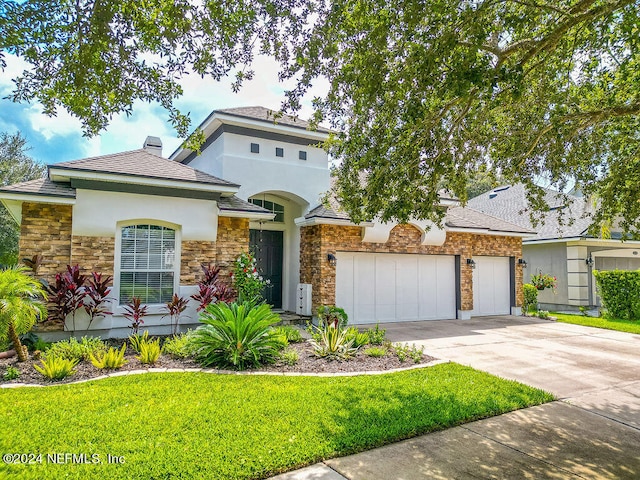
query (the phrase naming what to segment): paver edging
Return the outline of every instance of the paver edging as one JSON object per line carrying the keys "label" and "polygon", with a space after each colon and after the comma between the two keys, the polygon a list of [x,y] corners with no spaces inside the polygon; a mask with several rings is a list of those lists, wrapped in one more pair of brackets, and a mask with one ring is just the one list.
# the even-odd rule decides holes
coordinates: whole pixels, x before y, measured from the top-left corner
{"label": "paver edging", "polygon": [[337,372],[333,373],[323,372],[282,372],[260,371],[240,371],[194,368],[187,368],[183,369],[175,368],[168,369],[164,368],[154,368],[115,372],[88,379],[79,380],[72,382],[57,384],[53,383],[48,385],[21,383],[5,384],[0,385],[0,388],[39,387],[45,387],[80,384],[103,379],[116,377],[154,373],[199,373],[223,375],[250,375],[286,376],[297,377],[301,376],[320,377],[344,377],[368,375],[380,375],[426,368],[446,363],[451,363],[447,360],[436,360],[428,363],[412,365],[408,367],[383,370],[352,372]]}

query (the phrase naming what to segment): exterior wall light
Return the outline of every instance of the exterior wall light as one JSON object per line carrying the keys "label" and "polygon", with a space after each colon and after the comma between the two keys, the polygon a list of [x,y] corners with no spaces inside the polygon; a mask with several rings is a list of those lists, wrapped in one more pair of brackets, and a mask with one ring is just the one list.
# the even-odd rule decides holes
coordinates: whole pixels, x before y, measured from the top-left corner
{"label": "exterior wall light", "polygon": [[592,267],[594,263],[594,261],[591,255],[589,255],[589,256],[586,260],[586,262],[587,266]]}
{"label": "exterior wall light", "polygon": [[334,254],[330,253],[327,256],[327,258],[329,265],[335,267],[337,263],[337,259]]}
{"label": "exterior wall light", "polygon": [[471,267],[473,269],[475,269],[476,265],[475,261],[473,259],[469,258],[467,258],[466,261],[467,265]]}
{"label": "exterior wall light", "polygon": [[523,259],[521,258],[519,259],[518,260],[518,265],[522,266],[524,268],[528,267],[527,266],[527,262]]}

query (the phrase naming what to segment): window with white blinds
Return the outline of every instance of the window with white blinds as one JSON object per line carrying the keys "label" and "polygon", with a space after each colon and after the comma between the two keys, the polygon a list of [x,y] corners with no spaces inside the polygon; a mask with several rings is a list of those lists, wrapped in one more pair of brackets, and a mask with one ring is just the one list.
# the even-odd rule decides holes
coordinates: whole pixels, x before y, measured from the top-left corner
{"label": "window with white blinds", "polygon": [[121,233],[119,303],[123,305],[129,302],[133,296],[139,297],[143,303],[148,304],[164,303],[170,301],[174,292],[176,237],[176,231],[166,227],[155,225],[131,225],[122,228]]}

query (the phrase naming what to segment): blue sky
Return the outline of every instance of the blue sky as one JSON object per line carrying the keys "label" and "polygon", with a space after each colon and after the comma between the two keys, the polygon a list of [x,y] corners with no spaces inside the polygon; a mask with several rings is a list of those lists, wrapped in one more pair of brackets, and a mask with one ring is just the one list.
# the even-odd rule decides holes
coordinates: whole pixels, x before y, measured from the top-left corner
{"label": "blue sky", "polygon": [[[91,138],[82,137],[81,123],[62,109],[54,118],[43,115],[40,104],[17,104],[3,98],[9,94],[13,87],[11,80],[27,66],[21,60],[7,55],[7,67],[0,75],[0,132],[14,133],[18,131],[26,138],[31,149],[29,153],[32,158],[48,164],[140,148],[147,135],[159,136],[163,142],[163,155],[168,156],[182,143],[169,124],[167,112],[158,105],[139,102],[134,104],[132,116],[120,115],[114,118],[105,132],[99,136]],[[255,105],[278,109],[283,99],[283,92],[287,86],[279,82],[277,76],[278,67],[273,60],[259,56],[254,64],[255,77],[251,82],[247,82],[236,95],[232,92],[230,79],[219,82],[190,75],[181,82],[185,93],[176,104],[183,113],[189,112],[193,127],[197,126],[213,109]],[[302,118],[310,116],[311,112],[310,98],[324,93],[317,87],[309,94],[300,114]]]}

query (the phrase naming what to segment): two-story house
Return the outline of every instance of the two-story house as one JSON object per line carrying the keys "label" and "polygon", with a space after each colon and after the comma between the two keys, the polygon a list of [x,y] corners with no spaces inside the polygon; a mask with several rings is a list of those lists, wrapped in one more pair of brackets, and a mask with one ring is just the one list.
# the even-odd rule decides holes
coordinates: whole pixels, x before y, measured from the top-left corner
{"label": "two-story house", "polygon": [[[352,323],[392,322],[469,318],[473,315],[500,315],[518,312],[522,299],[522,238],[532,235],[533,231],[468,208],[459,208],[455,199],[441,197],[441,207],[448,211],[442,228],[417,219],[406,224],[371,222],[356,224],[336,205],[323,205],[320,200],[330,186],[328,157],[321,144],[330,134],[325,130],[310,131],[306,122],[286,116],[275,120],[263,106],[216,110],[200,125],[206,140],[199,153],[180,148],[164,159],[161,140],[148,136],[143,149],[49,165],[47,178],[1,188],[0,198],[21,228],[20,258],[41,254],[45,258],[39,274],[50,280],[69,265],[78,264],[84,272],[97,271],[113,276],[112,314],[90,325],[97,335],[118,336],[129,334],[122,309],[132,296],[139,296],[150,309],[144,326],[154,333],[167,332],[169,322],[162,305],[175,293],[187,297],[195,292],[201,263],[219,264],[228,275],[234,260],[242,251],[254,250],[262,272],[273,284],[266,291],[267,301],[278,309],[310,314],[320,305],[336,304],[346,309]],[[197,324],[194,301],[185,323]]]}

